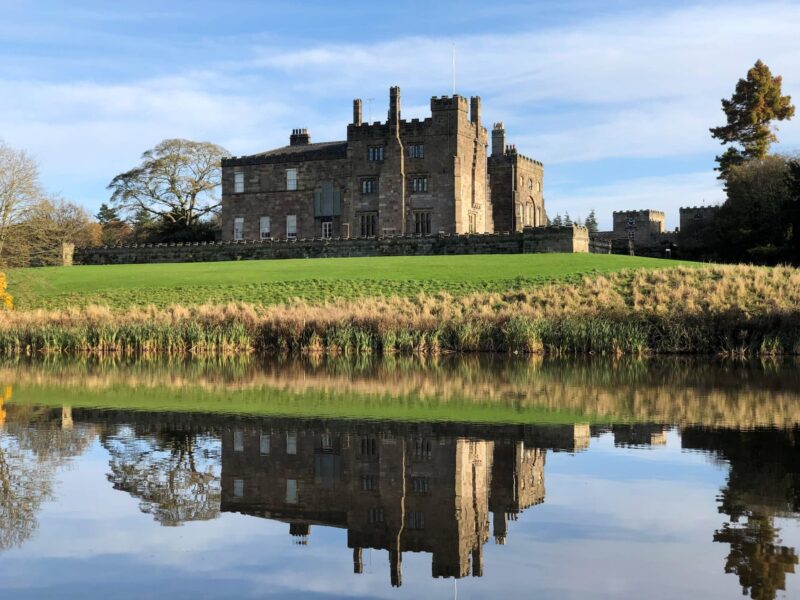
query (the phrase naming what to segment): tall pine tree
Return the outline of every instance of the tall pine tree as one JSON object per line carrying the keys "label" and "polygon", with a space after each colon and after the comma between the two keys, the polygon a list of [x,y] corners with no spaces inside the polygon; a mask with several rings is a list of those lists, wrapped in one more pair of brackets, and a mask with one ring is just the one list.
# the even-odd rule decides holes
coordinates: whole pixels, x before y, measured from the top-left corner
{"label": "tall pine tree", "polygon": [[585,221],[585,225],[590,233],[594,233],[598,231],[598,224],[596,218],[595,210],[592,209],[587,217]]}
{"label": "tall pine tree", "polygon": [[719,164],[720,179],[726,179],[731,166],[737,165],[749,159],[762,159],[767,155],[770,145],[778,139],[772,127],[772,122],[790,119],[794,114],[795,108],[791,103],[791,97],[782,95],[782,77],[773,76],[768,66],[759,59],[748,72],[746,79],[740,79],[731,98],[722,100],[722,109],[726,116],[726,125],[709,129],[711,133],[723,145],[736,144],[727,148],[725,152],[716,159]]}

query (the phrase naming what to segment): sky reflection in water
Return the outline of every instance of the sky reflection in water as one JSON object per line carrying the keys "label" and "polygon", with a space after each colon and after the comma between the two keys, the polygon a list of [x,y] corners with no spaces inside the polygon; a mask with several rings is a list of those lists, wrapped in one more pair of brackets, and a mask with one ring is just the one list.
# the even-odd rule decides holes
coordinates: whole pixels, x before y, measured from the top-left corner
{"label": "sky reflection in water", "polygon": [[[680,361],[649,363],[536,363],[492,359],[431,364],[407,363],[175,364],[133,363],[11,364],[0,367],[3,401],[0,419],[0,595],[13,598],[214,598],[300,595],[306,597],[632,597],[777,598],[800,594],[796,568],[800,537],[799,379],[797,364],[713,365]],[[221,412],[191,412],[190,405],[211,406],[214,398],[228,398]],[[381,413],[392,398],[404,406],[406,420]],[[458,415],[507,415],[492,422],[459,420]],[[291,408],[317,406],[318,418]],[[266,407],[240,412],[261,396]],[[337,414],[337,392],[349,397]]]}

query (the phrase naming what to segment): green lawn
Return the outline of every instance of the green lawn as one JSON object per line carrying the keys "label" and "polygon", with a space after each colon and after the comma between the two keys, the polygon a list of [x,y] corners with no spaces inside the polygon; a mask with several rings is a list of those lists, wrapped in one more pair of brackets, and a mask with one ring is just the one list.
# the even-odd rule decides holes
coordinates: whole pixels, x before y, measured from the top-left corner
{"label": "green lawn", "polygon": [[383,295],[414,295],[421,292],[447,291],[454,294],[528,287],[551,281],[576,279],[585,274],[609,272],[633,268],[663,268],[697,263],[614,255],[580,254],[520,254],[502,255],[348,258],[275,260],[198,263],[56,267],[8,270],[8,287],[18,309],[41,308],[59,308],[92,304],[105,304],[115,307],[152,304],[159,306],[237,301],[261,304],[272,304],[296,298],[319,301],[335,298],[354,298]]}

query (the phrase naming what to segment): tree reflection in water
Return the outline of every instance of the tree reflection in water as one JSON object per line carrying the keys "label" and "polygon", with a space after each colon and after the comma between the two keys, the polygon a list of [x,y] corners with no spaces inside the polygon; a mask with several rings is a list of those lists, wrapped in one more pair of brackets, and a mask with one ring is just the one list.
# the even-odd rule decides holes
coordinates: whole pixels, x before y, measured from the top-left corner
{"label": "tree reflection in water", "polygon": [[104,436],[103,444],[110,454],[110,473],[108,478],[115,488],[129,493],[140,500],[140,508],[144,513],[152,514],[156,521],[165,526],[177,526],[188,521],[199,521],[213,519],[218,516],[221,496],[219,442],[214,438],[198,435],[189,431],[166,430],[151,435],[139,433],[131,427],[120,427],[113,436]]}
{"label": "tree reflection in water", "polygon": [[5,423],[0,423],[0,551],[20,546],[32,537],[38,527],[37,513],[43,503],[54,498],[54,477],[58,469],[69,459],[83,453],[95,437],[96,427],[89,425],[73,426],[70,409],[66,407],[61,410],[23,406],[0,405]]}
{"label": "tree reflection in water", "polygon": [[[362,548],[388,549],[393,558],[392,582],[399,585],[403,551],[431,552],[434,576],[483,575],[482,547],[488,540],[505,541],[509,522],[545,500],[544,471],[548,453],[592,451],[592,437],[613,435],[615,446],[626,449],[667,445],[671,430],[680,434],[683,449],[704,451],[729,469],[718,501],[725,522],[711,526],[707,540],[725,545],[727,559],[715,569],[737,576],[743,593],[754,599],[771,599],[779,595],[798,562],[797,550],[780,538],[780,524],[800,514],[800,371],[791,365],[773,370],[757,365],[701,365],[687,361],[583,363],[529,362],[474,359],[427,364],[408,361],[350,363],[345,360],[267,365],[248,364],[232,371],[207,365],[118,364],[107,370],[91,363],[74,372],[66,366],[48,377],[45,366],[15,373],[31,400],[0,408],[0,550],[24,543],[37,528],[37,512],[54,494],[53,477],[66,458],[82,453],[98,431],[109,456],[109,482],[137,499],[141,510],[165,527],[217,518],[222,511],[248,514],[288,523],[290,532],[307,540],[313,524],[346,528],[356,573],[363,571]],[[176,387],[182,403],[227,406],[224,401],[240,401],[245,408],[270,406],[274,416],[240,416],[219,412],[184,412],[178,402],[129,410],[128,399],[162,395],[172,399]],[[75,411],[74,425],[70,410],[37,407],[36,399],[52,388],[61,402],[69,394],[82,403],[95,396],[99,403]],[[481,422],[478,417],[511,414],[516,421]],[[317,415],[304,418],[286,416],[274,407]],[[535,424],[544,413],[555,415],[560,424]],[[417,418],[401,422],[393,411],[397,404],[408,414]],[[89,408],[108,405],[108,398],[119,402],[117,411]],[[342,399],[351,402],[347,411],[338,411]]]}
{"label": "tree reflection in water", "polygon": [[719,497],[719,512],[728,516],[730,520],[714,533],[714,541],[731,545],[725,565],[725,572],[737,575],[744,594],[748,594],[755,600],[768,600],[776,597],[778,591],[785,590],[787,573],[795,573],[798,557],[795,549],[783,545],[775,522],[776,518],[797,518],[800,504],[800,427],[778,430],[773,428],[749,430],[686,428],[682,433],[684,447],[708,450],[730,465],[726,484]]}
{"label": "tree reflection in water", "polygon": [[794,549],[782,545],[772,517],[764,514],[753,513],[747,516],[744,525],[725,523],[722,529],[714,533],[714,541],[729,544],[731,548],[725,564],[725,572],[737,574],[744,594],[748,594],[755,600],[769,600],[775,598],[779,590],[786,590],[786,573],[794,573],[798,558]]}

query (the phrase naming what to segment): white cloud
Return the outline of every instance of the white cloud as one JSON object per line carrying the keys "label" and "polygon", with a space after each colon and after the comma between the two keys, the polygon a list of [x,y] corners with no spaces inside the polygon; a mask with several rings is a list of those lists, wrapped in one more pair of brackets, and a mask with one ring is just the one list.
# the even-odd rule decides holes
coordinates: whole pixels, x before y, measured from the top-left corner
{"label": "white cloud", "polygon": [[[707,128],[721,122],[719,99],[730,94],[737,78],[759,57],[784,77],[784,91],[800,99],[800,6],[784,2],[759,6],[726,5],[631,13],[546,28],[534,23],[513,33],[443,37],[400,36],[380,42],[307,45],[301,50],[261,43],[237,62],[195,61],[191,67],[153,65],[153,73],[173,69],[173,75],[108,83],[86,80],[33,80],[16,72],[0,81],[0,135],[11,144],[28,149],[40,159],[46,185],[80,201],[95,205],[106,196],[104,185],[120,170],[133,166],[142,152],[165,137],[179,136],[216,141],[238,155],[284,144],[291,127],[309,127],[314,140],[342,139],[349,116],[351,97],[372,97],[372,120],[385,119],[388,85],[401,84],[405,116],[425,117],[430,95],[449,93],[451,43],[457,46],[459,92],[483,95],[485,121],[504,120],[511,141],[524,153],[550,164],[570,165],[577,173],[584,161],[636,158],[712,157],[720,148],[710,137]],[[609,186],[601,200],[617,208],[636,196],[669,205],[684,203],[635,179]],[[564,185],[548,190],[551,214],[565,207],[583,213],[598,199],[599,190]],[[781,125],[783,149],[800,148],[800,120]],[[709,187],[672,177],[668,181],[686,195],[707,195]],[[254,38],[237,41],[247,49]]]}

